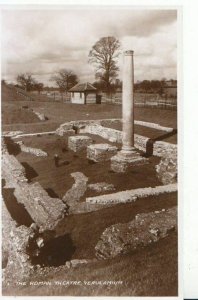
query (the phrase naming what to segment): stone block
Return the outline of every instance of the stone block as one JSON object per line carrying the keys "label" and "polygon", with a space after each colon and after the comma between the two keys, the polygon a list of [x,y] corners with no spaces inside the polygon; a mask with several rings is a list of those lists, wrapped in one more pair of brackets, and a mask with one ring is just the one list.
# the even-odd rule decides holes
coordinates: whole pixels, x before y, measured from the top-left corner
{"label": "stone block", "polygon": [[96,162],[106,161],[110,160],[111,157],[117,153],[117,148],[118,147],[107,144],[95,144],[87,147],[87,158]]}
{"label": "stone block", "polygon": [[120,153],[119,153],[111,158],[111,170],[117,173],[122,173],[126,172],[132,167],[136,165],[142,165],[148,163],[148,159],[145,158],[139,155],[139,153],[134,152],[134,154],[130,157],[125,156]]}
{"label": "stone block", "polygon": [[88,148],[86,147],[93,143],[93,141],[90,137],[86,136],[70,136],[68,139],[68,145],[69,149],[73,150],[75,152]]}

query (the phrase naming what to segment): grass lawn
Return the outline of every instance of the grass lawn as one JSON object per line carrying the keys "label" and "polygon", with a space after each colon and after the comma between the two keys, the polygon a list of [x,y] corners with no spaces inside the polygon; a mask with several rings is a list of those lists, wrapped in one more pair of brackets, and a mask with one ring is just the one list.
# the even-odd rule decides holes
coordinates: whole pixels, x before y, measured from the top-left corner
{"label": "grass lawn", "polygon": [[[96,105],[83,105],[63,103],[45,102],[22,101],[8,102],[3,101],[2,104],[2,124],[3,130],[21,130],[25,132],[34,132],[55,130],[62,123],[73,120],[79,120],[121,118],[121,105],[106,104]],[[138,120],[157,123],[161,125],[176,128],[177,126],[177,115],[176,111],[147,108],[135,108],[135,119]],[[50,119],[41,123],[38,119],[33,119],[32,112],[26,109],[22,109],[21,106],[26,106],[46,115]]]}

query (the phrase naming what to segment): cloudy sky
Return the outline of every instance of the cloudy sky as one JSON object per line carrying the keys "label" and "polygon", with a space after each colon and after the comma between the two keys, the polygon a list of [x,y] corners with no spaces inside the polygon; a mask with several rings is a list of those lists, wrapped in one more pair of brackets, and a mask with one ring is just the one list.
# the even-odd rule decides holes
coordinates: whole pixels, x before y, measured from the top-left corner
{"label": "cloudy sky", "polygon": [[[175,10],[140,10],[125,7],[117,9],[112,7],[108,8],[91,8],[85,7],[77,9],[58,7],[49,10],[43,7],[38,9],[11,9],[3,10],[1,19],[2,35],[1,45],[2,49],[2,78],[4,78],[9,82],[15,80],[18,73],[31,72],[37,80],[49,85],[54,85],[49,79],[56,70],[63,68],[72,69],[79,77],[81,82],[88,81],[93,82],[95,71],[93,66],[88,63],[88,55],[91,48],[101,37],[110,36],[115,36],[121,43],[121,50],[135,50],[134,60],[135,64],[135,81],[147,79],[176,78],[177,38],[177,14]],[[119,77],[122,78],[122,65],[123,57],[120,55],[118,62],[120,68]]]}

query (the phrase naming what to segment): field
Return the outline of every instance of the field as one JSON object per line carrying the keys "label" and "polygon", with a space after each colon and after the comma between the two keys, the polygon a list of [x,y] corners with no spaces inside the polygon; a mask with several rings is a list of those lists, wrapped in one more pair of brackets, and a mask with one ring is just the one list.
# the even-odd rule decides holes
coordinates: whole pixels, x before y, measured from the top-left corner
{"label": "field", "polygon": [[[70,215],[62,220],[56,229],[58,238],[44,248],[41,254],[32,264],[40,264],[46,267],[55,267],[46,273],[35,273],[35,277],[31,278],[32,281],[77,280],[81,281],[85,280],[123,280],[123,285],[105,287],[96,285],[90,286],[85,285],[79,286],[39,286],[9,287],[3,286],[3,295],[46,295],[51,296],[55,295],[88,296],[177,296],[177,235],[174,231],[166,238],[161,240],[154,244],[129,254],[104,261],[98,261],[88,265],[67,270],[57,268],[65,265],[66,261],[73,259],[93,259],[95,255],[94,247],[105,228],[116,223],[123,223],[131,221],[137,214],[165,209],[177,205],[177,193],[172,193],[168,195],[165,194],[143,198],[134,203],[120,204],[93,212],[82,214]],[[25,137],[14,140],[22,140],[26,146],[42,149],[48,153],[47,157],[37,157],[17,150],[16,145],[11,143],[10,150],[17,158],[25,168],[27,177],[30,182],[39,182],[51,197],[57,197],[61,199],[74,182],[70,174],[77,171],[85,174],[89,179],[88,183],[94,183],[103,181],[114,184],[117,191],[142,187],[153,187],[161,184],[158,179],[155,172],[155,165],[159,163],[160,158],[151,156],[149,165],[136,167],[126,174],[119,174],[111,172],[109,162],[93,163],[86,159],[86,152],[75,153],[67,147],[67,136],[45,135],[46,136]],[[121,118],[121,106],[111,104],[89,105],[78,105],[66,103],[42,102],[19,100],[11,101],[5,92],[2,104],[2,131],[18,130],[27,133],[50,131],[54,131],[63,123],[73,120],[88,120]],[[177,129],[177,115],[176,111],[145,108],[135,108],[135,120],[150,122]],[[161,140],[174,144],[178,141],[176,131],[170,136],[161,131],[143,126],[135,125],[135,133],[154,139]],[[11,213],[20,219],[21,211],[17,204],[14,212],[11,204],[12,194],[3,189],[3,194]],[[68,162],[57,168],[55,167],[53,158],[55,153],[59,154],[61,161]],[[47,121],[39,121],[31,109],[43,114],[47,117]],[[106,142],[101,137],[90,135],[96,143]],[[86,196],[95,196],[94,192],[87,191],[81,201],[85,201]],[[121,125],[117,124],[113,127],[121,131]],[[46,257],[50,255],[51,259],[50,264]],[[115,144],[119,149],[121,145]]]}

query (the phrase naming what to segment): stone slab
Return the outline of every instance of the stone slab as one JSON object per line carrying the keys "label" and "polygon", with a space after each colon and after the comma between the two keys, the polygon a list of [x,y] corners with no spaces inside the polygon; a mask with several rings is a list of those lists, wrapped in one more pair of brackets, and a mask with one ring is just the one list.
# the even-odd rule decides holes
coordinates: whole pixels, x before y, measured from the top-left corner
{"label": "stone slab", "polygon": [[117,153],[117,147],[109,144],[95,144],[87,147],[87,158],[93,161],[97,162],[106,161],[110,160],[111,157]]}

